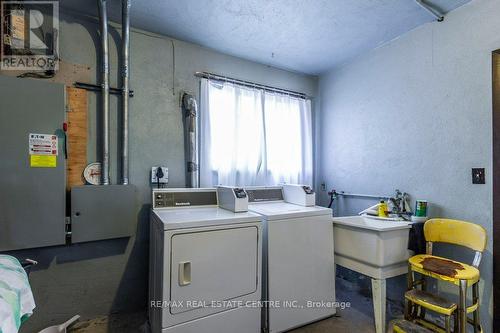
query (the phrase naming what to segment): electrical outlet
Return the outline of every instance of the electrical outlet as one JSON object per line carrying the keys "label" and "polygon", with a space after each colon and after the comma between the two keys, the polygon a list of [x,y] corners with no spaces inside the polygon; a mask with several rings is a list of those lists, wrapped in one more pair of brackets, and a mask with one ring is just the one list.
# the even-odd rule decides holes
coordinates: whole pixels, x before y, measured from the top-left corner
{"label": "electrical outlet", "polygon": [[485,184],[485,168],[472,168],[472,183],[475,184]]}
{"label": "electrical outlet", "polygon": [[[168,184],[168,168],[166,167],[160,166],[156,166],[151,168],[151,183],[154,184],[159,184],[157,183],[164,184]],[[158,168],[161,168],[163,175],[158,181],[157,177],[157,172]]]}

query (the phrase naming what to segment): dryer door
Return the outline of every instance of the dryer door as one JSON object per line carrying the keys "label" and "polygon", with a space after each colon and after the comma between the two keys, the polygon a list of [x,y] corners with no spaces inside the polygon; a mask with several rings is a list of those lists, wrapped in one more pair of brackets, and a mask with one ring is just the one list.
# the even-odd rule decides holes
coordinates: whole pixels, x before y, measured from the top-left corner
{"label": "dryer door", "polygon": [[171,263],[172,267],[170,279],[171,297],[170,314],[178,314],[196,310],[196,317],[201,317],[214,312],[214,307],[220,307],[221,311],[227,308],[223,302],[237,299],[256,292],[258,283],[258,227],[251,226],[237,228],[178,234],[174,234],[171,239]]}

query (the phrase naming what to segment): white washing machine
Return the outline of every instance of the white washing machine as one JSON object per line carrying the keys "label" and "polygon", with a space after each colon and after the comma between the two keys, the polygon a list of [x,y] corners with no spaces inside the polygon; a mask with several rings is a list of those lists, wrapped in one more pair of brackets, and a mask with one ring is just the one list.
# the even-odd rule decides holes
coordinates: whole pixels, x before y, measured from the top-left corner
{"label": "white washing machine", "polygon": [[[245,188],[249,198],[249,210],[260,214],[264,217],[263,274],[263,298],[267,305],[263,310],[263,328],[265,332],[283,332],[336,314],[335,299],[335,275],[332,213],[330,209],[314,205],[314,192],[307,186],[284,185],[283,187],[257,187]],[[284,198],[300,204],[293,204],[285,201]]]}
{"label": "white washing machine", "polygon": [[[150,259],[150,290],[149,317],[152,333],[261,333],[261,309],[258,303],[261,299],[261,269],[262,265],[261,218],[258,214],[247,212],[237,213],[218,207],[217,189],[155,189],[153,193],[153,208],[151,216]],[[247,200],[246,196],[238,199],[235,194],[235,200]]]}

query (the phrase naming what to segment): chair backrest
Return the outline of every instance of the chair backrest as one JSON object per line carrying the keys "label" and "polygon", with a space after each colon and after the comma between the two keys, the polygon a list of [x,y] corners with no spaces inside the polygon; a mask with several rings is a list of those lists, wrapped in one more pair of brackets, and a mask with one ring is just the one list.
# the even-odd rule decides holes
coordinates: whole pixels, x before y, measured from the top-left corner
{"label": "chair backrest", "polygon": [[482,226],[472,223],[464,221],[448,219],[431,219],[426,222],[424,226],[424,234],[427,242],[436,242],[453,244],[466,247],[478,252],[483,252],[486,246],[487,240],[487,235],[486,231]]}

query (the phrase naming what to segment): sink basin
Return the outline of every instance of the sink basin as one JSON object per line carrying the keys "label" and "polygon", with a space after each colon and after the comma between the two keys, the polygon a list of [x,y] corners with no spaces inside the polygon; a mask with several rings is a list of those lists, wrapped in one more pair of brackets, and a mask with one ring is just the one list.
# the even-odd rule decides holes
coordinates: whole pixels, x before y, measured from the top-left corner
{"label": "sink basin", "polygon": [[404,221],[386,221],[360,216],[350,216],[333,218],[334,228],[334,234],[335,262],[340,265],[377,279],[382,279],[407,273],[407,260],[411,253],[407,248],[408,246],[409,230],[412,223]]}

